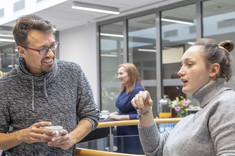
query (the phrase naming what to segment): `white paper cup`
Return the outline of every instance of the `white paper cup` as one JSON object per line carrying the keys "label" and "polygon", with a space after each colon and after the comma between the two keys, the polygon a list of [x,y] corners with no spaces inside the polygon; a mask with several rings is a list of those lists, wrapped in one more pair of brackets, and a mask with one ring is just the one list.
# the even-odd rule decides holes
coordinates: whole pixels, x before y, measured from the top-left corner
{"label": "white paper cup", "polygon": [[56,134],[53,136],[56,137],[60,136],[60,135],[59,131],[63,129],[63,127],[61,126],[47,126],[43,128],[46,128],[44,129],[55,131]]}

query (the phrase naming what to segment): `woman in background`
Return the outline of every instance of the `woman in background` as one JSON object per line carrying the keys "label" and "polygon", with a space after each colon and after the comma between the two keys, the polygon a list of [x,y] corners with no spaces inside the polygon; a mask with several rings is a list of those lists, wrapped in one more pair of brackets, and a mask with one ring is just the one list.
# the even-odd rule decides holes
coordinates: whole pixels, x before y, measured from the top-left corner
{"label": "woman in background", "polygon": [[[139,72],[133,63],[125,63],[118,66],[118,79],[120,80],[121,84],[121,91],[116,100],[115,104],[118,110],[117,112],[110,113],[107,119],[110,120],[110,119],[115,120],[126,120],[137,119],[138,114],[137,113],[136,109],[131,105],[131,101],[134,97],[140,91],[144,91],[144,88],[142,84]],[[123,146],[119,140],[118,142],[119,146],[118,147],[119,152],[129,153],[136,154],[142,154],[143,152],[138,136],[132,136],[134,135],[138,135],[138,130],[136,125],[132,126],[125,126],[117,127],[117,135],[120,136],[124,136],[124,146],[123,149],[119,149]],[[126,135],[133,135],[131,136],[125,136]]]}
{"label": "woman in background", "polygon": [[202,39],[197,41],[195,45],[191,46],[183,55],[181,61],[182,66],[178,73],[180,75],[183,86],[182,90],[184,93],[191,94],[193,98],[197,100],[201,108],[196,114],[185,117],[174,127],[172,131],[160,134],[154,121],[151,108],[153,102],[151,99],[150,95],[147,91],[141,92],[132,100],[132,105],[139,108],[140,117],[139,124],[139,133],[142,146],[147,156],[186,156],[190,155],[197,156],[223,156],[227,155],[231,156],[235,155],[235,104],[235,92],[230,88],[224,86],[225,81],[230,81],[232,74],[231,55],[230,53],[234,46],[233,41],[225,41],[218,44],[215,40],[209,39]]}

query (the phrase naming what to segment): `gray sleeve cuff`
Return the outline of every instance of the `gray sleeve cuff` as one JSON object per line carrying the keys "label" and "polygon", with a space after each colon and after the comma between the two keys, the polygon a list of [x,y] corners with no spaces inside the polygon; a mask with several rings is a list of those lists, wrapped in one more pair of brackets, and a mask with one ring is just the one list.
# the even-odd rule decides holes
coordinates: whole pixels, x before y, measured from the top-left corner
{"label": "gray sleeve cuff", "polygon": [[90,119],[91,118],[84,118],[81,120],[86,120],[90,122],[92,125],[92,131],[95,130],[98,124],[98,121]]}

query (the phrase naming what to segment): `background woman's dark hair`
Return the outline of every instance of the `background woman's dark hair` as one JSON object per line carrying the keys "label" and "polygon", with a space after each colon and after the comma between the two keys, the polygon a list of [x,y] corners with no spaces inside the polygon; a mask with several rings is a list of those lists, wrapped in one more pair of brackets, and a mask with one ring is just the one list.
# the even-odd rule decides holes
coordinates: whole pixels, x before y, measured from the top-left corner
{"label": "background woman's dark hair", "polygon": [[15,25],[13,29],[13,33],[15,41],[18,47],[19,46],[26,46],[28,45],[27,40],[28,32],[33,29],[35,30],[42,31],[46,33],[49,32],[47,33],[53,32],[53,27],[51,23],[43,18],[33,14],[31,15],[26,15],[21,17],[17,20]]}
{"label": "background woman's dark hair", "polygon": [[218,63],[220,66],[220,71],[218,76],[217,74],[217,78],[225,78],[226,81],[228,81],[231,79],[232,75],[232,65],[231,60],[232,62],[232,57],[230,53],[233,49],[234,48],[234,44],[233,42],[229,40],[223,41],[218,44],[217,43],[215,40],[206,38],[202,38],[202,39],[197,40],[196,44],[192,46],[195,46],[200,45],[204,47],[203,55],[205,56],[205,59],[208,66],[214,63]]}
{"label": "background woman's dark hair", "polygon": [[[139,82],[142,87],[144,88],[144,85],[143,87],[139,72],[135,65],[132,63],[123,63],[125,64],[120,64],[117,69],[118,69],[122,67],[125,69],[128,74],[129,79],[127,83],[129,83],[126,85],[130,86],[130,88],[126,88],[126,90],[127,94],[131,92],[134,89],[136,82]],[[126,86],[122,85],[121,92],[124,88],[125,90],[125,87]]]}

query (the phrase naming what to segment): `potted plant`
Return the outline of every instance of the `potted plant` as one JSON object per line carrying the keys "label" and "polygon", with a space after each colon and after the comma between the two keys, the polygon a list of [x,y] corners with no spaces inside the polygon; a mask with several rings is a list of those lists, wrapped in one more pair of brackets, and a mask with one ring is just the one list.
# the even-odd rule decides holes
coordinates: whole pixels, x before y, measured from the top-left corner
{"label": "potted plant", "polygon": [[172,101],[171,101],[170,105],[172,109],[173,108],[177,114],[177,117],[185,117],[187,112],[187,109],[192,107],[191,102],[192,101],[188,99],[183,97],[184,96],[179,96],[181,97],[176,97],[176,99]]}

